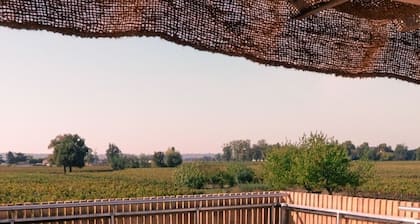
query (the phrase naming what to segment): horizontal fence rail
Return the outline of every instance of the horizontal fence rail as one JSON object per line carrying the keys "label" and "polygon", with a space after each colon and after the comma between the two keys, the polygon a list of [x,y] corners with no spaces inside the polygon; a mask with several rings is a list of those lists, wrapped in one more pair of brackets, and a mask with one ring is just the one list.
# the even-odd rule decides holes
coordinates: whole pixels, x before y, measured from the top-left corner
{"label": "horizontal fence rail", "polygon": [[403,206],[399,207],[400,210],[407,211],[416,212],[420,212],[420,208],[408,207],[404,207]]}
{"label": "horizontal fence rail", "polygon": [[284,203],[283,202],[280,206],[285,209],[289,211],[301,212],[322,215],[331,216],[335,217],[335,223],[340,224],[342,219],[352,219],[359,220],[376,222],[397,223],[405,223],[420,224],[420,220],[416,219],[397,217],[391,216],[377,215],[364,213],[352,212],[342,210],[330,209],[312,207],[296,205],[292,205]]}

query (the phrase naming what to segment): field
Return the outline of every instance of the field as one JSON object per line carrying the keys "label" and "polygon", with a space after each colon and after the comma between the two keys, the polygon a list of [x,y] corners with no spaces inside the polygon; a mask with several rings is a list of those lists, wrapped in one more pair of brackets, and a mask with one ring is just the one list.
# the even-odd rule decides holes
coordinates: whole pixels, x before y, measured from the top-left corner
{"label": "field", "polygon": [[367,183],[361,187],[359,195],[363,196],[379,198],[384,198],[402,200],[420,201],[420,161],[409,161],[397,162],[391,161],[393,162],[374,162],[374,177]]}
{"label": "field", "polygon": [[[0,204],[31,202],[38,202],[72,200],[80,200],[106,198],[125,198],[166,195],[245,191],[257,189],[250,186],[245,186],[223,189],[207,188],[203,190],[192,190],[175,186],[173,178],[174,168],[154,168],[130,169],[119,171],[111,171],[109,167],[86,167],[82,169],[74,169],[73,173],[64,175],[61,168],[47,167],[0,167]],[[354,194],[362,196],[420,201],[420,162],[374,162],[375,176]],[[226,163],[208,163],[208,170],[226,167]],[[247,164],[255,170],[258,176],[262,176],[261,165],[253,164]]]}
{"label": "field", "polygon": [[28,168],[12,167],[0,167],[0,203],[12,203],[31,202],[52,201],[73,200],[103,198],[122,198],[160,195],[187,194],[196,193],[186,189],[179,189],[173,186],[172,175],[173,169],[156,168],[144,169],[129,169],[121,171],[111,171],[109,167],[88,167],[81,169],[74,169],[73,173],[63,174],[62,168],[44,167],[32,167]]}

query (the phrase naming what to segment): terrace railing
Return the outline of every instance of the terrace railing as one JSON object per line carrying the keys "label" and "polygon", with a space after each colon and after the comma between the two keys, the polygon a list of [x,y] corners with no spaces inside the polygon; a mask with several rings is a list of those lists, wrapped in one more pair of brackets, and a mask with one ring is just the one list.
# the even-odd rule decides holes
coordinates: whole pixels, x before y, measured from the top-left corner
{"label": "terrace railing", "polygon": [[[289,192],[262,192],[258,193],[226,194],[164,197],[158,197],[135,199],[103,200],[68,202],[57,202],[45,204],[14,205],[0,206],[0,223],[92,223],[115,224],[119,223],[130,224],[138,223],[153,224],[313,224],[320,223],[325,224],[364,223],[405,223],[420,224],[420,208],[401,206],[394,209],[395,205],[404,204],[418,205],[418,203],[393,201],[377,199],[366,199],[366,206],[371,206],[372,212],[365,212],[353,211],[356,204],[356,209],[360,207],[357,203],[350,203],[354,200],[365,202],[365,199],[341,196],[314,195],[305,193]],[[343,207],[343,202],[350,204],[347,209],[337,209]],[[318,206],[309,206],[304,204],[318,204]],[[378,214],[373,211],[385,211]],[[368,202],[373,200],[374,204]],[[394,215],[389,215],[390,211]]]}
{"label": "terrace railing", "polygon": [[48,204],[14,205],[0,207],[0,223],[107,223],[111,224],[122,223],[129,224],[136,223],[159,224],[199,224],[246,223],[259,224],[278,223],[282,220],[279,205],[287,194],[279,192],[262,192],[260,193],[228,194],[187,196],[159,197],[135,199],[108,200],[77,202],[68,202]]}

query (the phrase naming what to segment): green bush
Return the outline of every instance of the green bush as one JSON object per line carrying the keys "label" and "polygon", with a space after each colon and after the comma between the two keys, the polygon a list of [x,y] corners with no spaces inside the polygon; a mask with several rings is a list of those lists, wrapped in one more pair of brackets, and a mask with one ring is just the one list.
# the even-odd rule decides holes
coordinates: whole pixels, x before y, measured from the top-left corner
{"label": "green bush", "polygon": [[227,185],[229,187],[233,187],[231,186],[235,185],[235,179],[232,175],[225,171],[219,170],[215,173],[216,174],[211,175],[209,179],[211,184],[217,185],[221,188],[223,188]]}
{"label": "green bush", "polygon": [[255,172],[250,168],[241,163],[231,163],[233,164],[229,164],[227,171],[230,175],[234,177],[234,182],[235,184],[248,183],[252,183],[255,178]]}
{"label": "green bush", "polygon": [[178,185],[190,188],[199,189],[200,189],[204,186],[206,182],[206,178],[204,174],[200,169],[199,165],[195,163],[188,163],[182,165],[175,170],[175,180]]}
{"label": "green bush", "polygon": [[245,169],[240,169],[237,175],[237,179],[239,184],[248,183],[249,183],[253,182],[255,175],[255,173],[249,168],[245,167]]}

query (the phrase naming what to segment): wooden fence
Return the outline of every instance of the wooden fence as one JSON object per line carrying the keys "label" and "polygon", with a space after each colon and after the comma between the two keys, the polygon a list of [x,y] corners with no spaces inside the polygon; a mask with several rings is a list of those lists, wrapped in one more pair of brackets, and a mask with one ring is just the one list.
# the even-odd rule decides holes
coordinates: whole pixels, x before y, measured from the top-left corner
{"label": "wooden fence", "polygon": [[[290,204],[301,205],[319,208],[334,209],[354,212],[390,216],[403,217],[407,218],[420,219],[420,212],[416,212],[400,210],[399,207],[409,207],[420,208],[420,202],[414,202],[391,200],[353,197],[337,195],[315,194],[299,192],[283,192],[289,194],[285,199],[286,203]],[[335,217],[312,214],[310,214],[303,212],[290,212],[290,223],[299,224],[325,224],[336,223]],[[343,219],[341,223],[360,224],[369,224],[373,222],[349,219]]]}
{"label": "wooden fence", "polygon": [[[257,193],[225,194],[186,196],[158,197],[130,199],[99,200],[62,202],[54,202],[38,204],[30,204],[23,206],[0,206],[0,223],[17,223],[21,222],[34,223],[40,218],[52,218],[41,223],[60,223],[127,224],[242,224],[327,224],[337,223],[336,218],[332,216],[285,210],[288,206],[280,207],[281,204],[297,205],[362,213],[420,219],[420,212],[399,210],[399,206],[420,208],[420,202],[411,202],[353,197],[334,195],[314,194],[298,192],[261,192]],[[371,222],[343,217],[339,223],[354,224],[370,224]]]}
{"label": "wooden fence", "polygon": [[[256,224],[279,223],[281,218],[280,215],[280,209],[277,205],[283,202],[284,194],[279,192],[262,192],[258,193],[225,194],[209,195],[184,196],[162,197],[155,197],[132,199],[98,200],[88,201],[58,202],[46,203],[37,205],[13,206],[0,207],[0,223],[17,223],[26,222],[33,223],[46,218],[51,217],[51,221],[40,223],[79,223],[83,224],[87,223],[100,224],[132,224],[136,223],[147,224],[236,224],[243,223]],[[67,217],[72,220],[66,220]]]}

